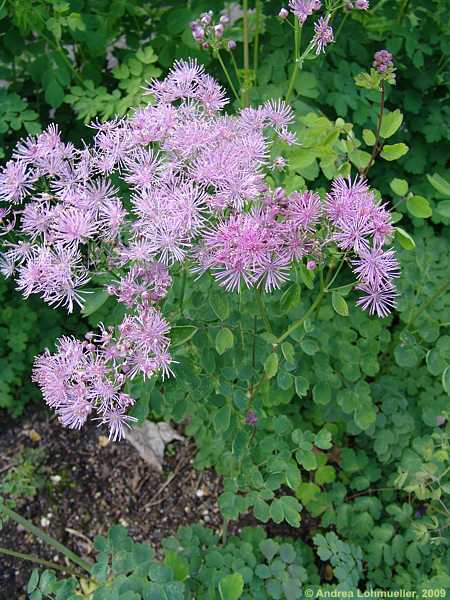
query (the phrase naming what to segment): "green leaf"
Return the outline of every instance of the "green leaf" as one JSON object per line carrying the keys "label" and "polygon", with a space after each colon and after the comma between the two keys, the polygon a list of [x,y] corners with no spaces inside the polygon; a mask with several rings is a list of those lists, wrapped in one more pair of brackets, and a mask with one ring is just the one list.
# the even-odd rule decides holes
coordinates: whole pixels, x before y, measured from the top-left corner
{"label": "green leaf", "polygon": [[415,248],[416,246],[414,239],[403,229],[399,227],[395,227],[395,233],[398,240],[402,247],[406,249],[407,250],[411,250]]}
{"label": "green leaf", "polygon": [[265,523],[269,520],[270,512],[269,505],[263,499],[257,498],[255,502],[253,507],[253,511],[255,518],[264,523]]}
{"label": "green leaf", "polygon": [[280,307],[283,312],[286,313],[298,306],[300,302],[301,294],[301,288],[297,283],[293,283],[284,291],[281,297],[280,302]]}
{"label": "green leaf", "polygon": [[167,551],[165,556],[164,563],[172,570],[174,574],[174,578],[178,581],[183,581],[188,577],[189,573],[189,565],[186,559],[179,554],[173,551]]}
{"label": "green leaf", "polygon": [[315,474],[315,481],[317,485],[322,485],[333,482],[336,478],[336,474],[335,469],[329,465],[325,465],[318,468]]}
{"label": "green leaf", "polygon": [[279,550],[279,544],[273,540],[269,538],[264,540],[259,544],[259,548],[261,552],[264,556],[268,562],[271,562]]}
{"label": "green leaf", "polygon": [[62,86],[58,82],[54,76],[46,86],[44,94],[46,102],[53,108],[57,108],[63,103],[64,99],[64,90]]}
{"label": "green leaf", "polygon": [[210,299],[210,305],[214,312],[221,321],[223,321],[227,319],[230,313],[228,298],[225,294],[213,294]]}
{"label": "green leaf", "polygon": [[328,383],[323,382],[319,382],[313,386],[313,397],[314,403],[322,405],[327,405],[331,400],[331,389]]}
{"label": "green leaf", "polygon": [[366,144],[367,145],[372,146],[374,145],[376,141],[376,137],[374,133],[374,132],[369,129],[363,129],[362,135],[363,139]]}
{"label": "green leaf", "polygon": [[261,563],[256,566],[255,571],[256,576],[261,579],[267,579],[271,577],[271,572],[268,566],[266,565]]}
{"label": "green leaf", "polygon": [[217,432],[225,432],[229,428],[231,415],[231,409],[228,404],[217,411],[214,417],[214,427]]}
{"label": "green leaf", "polygon": [[282,504],[280,499],[276,499],[272,501],[270,508],[270,516],[273,521],[278,524],[282,522],[284,518],[284,512]]}
{"label": "green leaf", "polygon": [[427,175],[427,178],[430,183],[435,189],[437,191],[441,194],[445,196],[450,197],[450,183],[445,179],[435,172],[433,175]]}
{"label": "green leaf", "polygon": [[301,376],[297,376],[296,378],[295,376],[294,384],[296,393],[299,397],[303,397],[306,395],[310,385],[310,383],[305,377]]}
{"label": "green leaf", "polygon": [[445,369],[442,374],[442,385],[443,387],[445,392],[450,396],[450,365],[445,368]]}
{"label": "green leaf", "polygon": [[281,345],[281,350],[284,357],[286,361],[292,364],[294,364],[295,360],[295,355],[294,346],[289,342],[283,342]]}
{"label": "green leaf", "polygon": [[295,562],[296,557],[296,553],[294,548],[292,544],[287,543],[280,545],[280,550],[279,552],[281,560],[289,564]]}
{"label": "green leaf", "polygon": [[295,497],[291,496],[284,496],[280,498],[283,509],[284,515],[285,520],[293,527],[299,527],[300,523],[300,515],[301,505]]}
{"label": "green leaf", "polygon": [[100,289],[86,290],[88,289],[82,290],[82,295],[86,294],[83,308],[81,312],[84,317],[88,317],[97,311],[106,301],[110,296],[106,290],[102,288],[98,288]]}
{"label": "green leaf", "polygon": [[29,594],[33,592],[37,587],[39,582],[39,571],[35,569],[34,569],[28,582],[27,587],[27,591]]}
{"label": "green leaf", "polygon": [[198,328],[194,326],[173,326],[170,331],[171,343],[171,347],[176,347],[181,345],[185,343],[191,339],[195,335],[198,330]]}
{"label": "green leaf", "polygon": [[375,422],[376,418],[376,410],[373,404],[369,401],[360,404],[356,410],[354,414],[354,420],[356,424],[360,429],[365,430],[369,427]]}
{"label": "green leaf", "polygon": [[240,573],[233,573],[222,578],[219,583],[219,589],[221,600],[238,600],[241,596],[243,592],[244,586],[244,579]]}
{"label": "green leaf", "polygon": [[217,333],[215,341],[215,348],[219,355],[223,354],[228,350],[232,348],[234,344],[234,336],[231,330],[225,327]]}
{"label": "green leaf", "polygon": [[403,143],[398,143],[391,145],[385,145],[381,153],[382,158],[388,161],[393,161],[398,159],[407,153],[409,149],[407,145]]}
{"label": "green leaf", "polygon": [[450,218],[450,200],[448,201],[442,201],[437,204],[435,211],[445,218]]}
{"label": "green leaf", "polygon": [[275,352],[272,352],[267,358],[264,363],[264,371],[268,379],[273,378],[276,374],[278,370],[279,361],[278,356]]}
{"label": "green leaf", "polygon": [[429,218],[432,214],[432,210],[430,205],[427,199],[421,196],[413,196],[408,198],[406,203],[408,211],[414,216],[418,218]]}
{"label": "green leaf", "polygon": [[405,179],[394,178],[390,183],[390,187],[393,192],[399,196],[403,197],[407,194],[409,187],[408,183]]}
{"label": "green leaf", "polygon": [[324,428],[322,428],[315,436],[314,445],[319,448],[325,450],[332,448],[332,436],[331,432]]}
{"label": "green leaf", "polygon": [[399,109],[394,111],[383,115],[380,134],[385,139],[390,137],[395,134],[401,125],[403,120],[403,115]]}
{"label": "green leaf", "polygon": [[359,169],[365,169],[368,165],[372,156],[368,152],[357,149],[349,153],[349,158],[352,163]]}
{"label": "green leaf", "polygon": [[305,450],[301,449],[297,450],[295,455],[298,462],[306,471],[311,471],[317,468],[317,458],[315,453],[311,450]]}
{"label": "green leaf", "polygon": [[345,299],[340,295],[336,292],[332,292],[332,305],[336,313],[341,316],[346,317],[349,315],[349,311],[347,303]]}

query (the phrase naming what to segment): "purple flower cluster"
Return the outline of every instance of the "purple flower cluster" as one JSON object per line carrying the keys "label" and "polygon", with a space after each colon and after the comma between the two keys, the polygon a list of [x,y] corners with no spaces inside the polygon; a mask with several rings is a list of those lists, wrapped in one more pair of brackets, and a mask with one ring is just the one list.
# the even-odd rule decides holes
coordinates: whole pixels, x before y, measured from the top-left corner
{"label": "purple flower cluster", "polygon": [[238,213],[223,220],[211,230],[206,232],[196,254],[200,272],[211,270],[219,284],[229,290],[240,290],[242,282],[248,287],[264,285],[266,293],[280,287],[288,279],[291,265],[294,260],[300,260],[307,255],[320,254],[320,247],[316,238],[316,228],[321,212],[321,203],[319,195],[309,192],[300,193],[294,192],[287,197],[282,189],[278,188],[273,192],[267,192],[262,195],[259,205],[246,212]]}
{"label": "purple flower cluster", "polygon": [[[291,145],[297,141],[289,126],[295,121],[291,108],[282,101],[271,100],[256,108],[245,108],[233,116],[222,111],[228,101],[223,89],[193,60],[177,62],[164,80],[151,82],[148,89],[155,102],[138,109],[128,117],[93,124],[93,143],[80,149],[63,142],[56,126],[50,126],[43,134],[21,141],[0,175],[1,224],[3,235],[2,273],[14,277],[24,296],[39,294],[47,303],[72,311],[75,304],[82,305],[88,293],[84,288],[89,280],[100,274],[108,292],[128,309],[123,321],[115,328],[102,327],[83,341],[61,338],[53,355],[48,351],[36,359],[34,379],[41,387],[46,400],[66,427],[79,428],[92,415],[110,427],[110,436],[119,439],[132,420],[127,413],[134,401],[126,392],[126,384],[135,377],[170,376],[169,327],[156,306],[172,285],[169,270],[173,264],[187,261],[196,273],[211,272],[220,286],[230,291],[259,286],[270,292],[288,280],[293,262],[303,261],[311,270],[324,263],[327,245],[337,246],[353,268],[363,295],[357,302],[365,309],[384,317],[394,305],[395,291],[391,280],[399,274],[393,251],[382,249],[392,234],[388,210],[376,200],[364,181],[336,180],[325,202],[313,191],[287,193],[281,188],[269,189],[266,175],[284,169],[287,160],[274,151],[276,139]],[[126,205],[121,199],[118,186],[126,191]]]}
{"label": "purple flower cluster", "polygon": [[385,206],[376,202],[374,196],[363,179],[347,180],[340,178],[333,182],[331,191],[327,196],[325,207],[326,214],[333,226],[331,237],[345,254],[350,253],[356,257],[350,261],[358,281],[356,288],[365,294],[357,300],[357,304],[372,314],[376,313],[380,317],[385,317],[395,305],[396,290],[392,280],[400,275],[399,265],[392,249],[384,250],[383,245],[390,240],[393,234],[393,228],[390,222],[390,215]]}
{"label": "purple flower cluster", "polygon": [[385,73],[394,66],[392,58],[392,54],[388,50],[382,49],[374,54],[373,67],[381,74]]}
{"label": "purple flower cluster", "polygon": [[48,351],[36,358],[33,375],[33,379],[41,387],[46,404],[55,410],[62,425],[72,429],[80,429],[91,415],[96,415],[95,419],[108,426],[110,431],[110,437],[116,440],[124,437],[124,428],[136,419],[127,414],[127,410],[134,405],[135,400],[123,391],[124,383],[141,373],[143,377],[151,377],[157,370],[161,370],[163,376],[171,374],[170,365],[168,325],[155,308],[141,305],[134,315],[127,315],[119,326],[117,338],[112,327],[107,329],[101,326],[98,334],[88,333],[85,342],[65,337],[58,339],[56,352],[52,354]]}
{"label": "purple flower cluster", "polygon": [[293,14],[297,17],[302,24],[306,21],[308,17],[321,8],[322,4],[321,0],[289,0],[289,8]]}

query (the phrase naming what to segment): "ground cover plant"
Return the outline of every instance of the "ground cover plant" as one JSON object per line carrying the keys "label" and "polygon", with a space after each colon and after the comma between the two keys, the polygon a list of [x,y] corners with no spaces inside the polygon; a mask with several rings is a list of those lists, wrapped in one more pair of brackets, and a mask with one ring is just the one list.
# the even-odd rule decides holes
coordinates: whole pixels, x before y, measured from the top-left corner
{"label": "ground cover plant", "polygon": [[[219,504],[223,517],[222,540],[194,526],[167,543],[163,564],[154,561],[149,546],[134,546],[121,529],[112,529],[109,540],[99,540],[97,565],[66,555],[92,577],[86,582],[75,567],[71,579],[57,581],[50,573],[32,575],[29,591],[36,597],[138,597],[296,598],[320,584],[331,589],[410,589],[425,597],[429,588],[444,596],[449,586],[448,423],[450,381],[448,231],[449,184],[445,166],[445,98],[446,44],[444,35],[428,46],[420,41],[432,24],[445,31],[449,12],[441,1],[434,8],[403,2],[391,4],[293,1],[284,7],[261,3],[226,6],[222,12],[198,5],[152,12],[157,27],[153,43],[127,52],[105,87],[86,79],[71,86],[61,118],[62,130],[69,105],[86,122],[97,116],[84,146],[67,141],[55,123],[12,147],[0,179],[3,208],[3,274],[14,279],[25,298],[35,293],[51,306],[80,307],[93,328],[83,338],[65,337],[35,359],[33,377],[63,426],[79,429],[92,417],[118,441],[144,418],[176,421],[196,440],[196,468],[214,467],[224,478]],[[307,514],[316,521],[306,544],[266,539],[263,530],[246,530],[237,538],[227,539],[227,526],[250,511],[259,522],[287,523],[296,532]],[[421,120],[410,118],[428,100],[437,106]],[[416,82],[428,56],[436,57],[424,81]],[[440,143],[440,151],[423,152],[423,141]],[[4,514],[29,527],[5,503]],[[174,45],[163,43],[171,31],[180,36]],[[396,34],[389,39],[387,29],[396,22]],[[410,94],[400,103],[402,85]],[[419,100],[417,85],[427,91]],[[120,32],[126,19],[115,22]],[[285,41],[292,32],[291,51]]]}

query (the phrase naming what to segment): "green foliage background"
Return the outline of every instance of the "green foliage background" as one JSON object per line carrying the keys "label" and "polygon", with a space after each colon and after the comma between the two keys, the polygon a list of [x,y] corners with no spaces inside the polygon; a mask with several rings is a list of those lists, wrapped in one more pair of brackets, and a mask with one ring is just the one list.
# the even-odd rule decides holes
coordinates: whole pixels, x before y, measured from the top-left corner
{"label": "green foliage background", "polygon": [[[297,79],[293,101],[301,145],[289,155],[288,189],[309,186],[325,190],[331,177],[362,165],[369,157],[378,108],[378,93],[355,86],[354,77],[369,68],[374,51],[386,47],[394,54],[398,86],[388,88],[386,104],[396,123],[388,144],[406,144],[395,162],[379,159],[370,173],[370,182],[395,209],[401,228],[416,241],[414,249],[399,248],[402,271],[398,312],[380,321],[355,310],[347,315],[345,287],[339,300],[326,296],[314,320],[307,320],[279,347],[273,348],[274,338],[311,306],[312,274],[299,270],[293,283],[263,301],[274,331],[268,332],[252,295],[224,296],[207,276],[196,282],[188,276],[180,311],[182,273],[163,307],[174,327],[176,380],[132,390],[140,398],[135,415],[188,423],[187,432],[197,440],[197,468],[213,467],[225,477],[220,506],[226,522],[252,510],[257,520],[303,527],[305,515],[315,523],[305,534],[307,544],[295,543],[277,566],[262,548],[264,534],[247,532],[221,550],[222,561],[207,554],[202,567],[193,558],[200,544],[217,553],[212,534],[194,529],[181,533],[181,542],[168,542],[169,557],[181,543],[189,572],[197,573],[189,584],[191,592],[213,580],[216,591],[207,598],[224,597],[219,586],[223,577],[238,573],[257,598],[297,598],[289,589],[289,565],[299,563],[297,577],[303,584],[326,583],[313,562],[313,554],[332,566],[333,584],[350,587],[358,585],[398,589],[449,588],[449,394],[450,390],[449,279],[450,172],[445,162],[449,154],[449,6],[445,0],[377,1],[368,13],[354,11],[337,22],[337,42],[324,57],[308,63]],[[90,135],[86,121],[124,113],[141,102],[144,82],[167,71],[175,59],[194,55],[226,86],[217,62],[193,42],[187,23],[210,7],[207,2],[142,3],[135,0],[5,1],[0,6],[0,78],[6,82],[0,90],[0,150],[7,158],[17,138],[39,131],[54,119],[74,142]],[[32,357],[64,331],[82,331],[84,326],[34,302],[23,303],[6,283],[0,283],[0,334],[2,338],[0,385],[0,405],[16,416],[37,393],[28,382]],[[276,16],[279,2],[265,2],[260,66],[252,94],[252,103],[284,95],[292,63],[292,40]],[[91,324],[111,317],[111,300],[90,317]],[[245,416],[251,408],[258,416],[256,428],[245,424]],[[180,576],[171,597],[186,593]],[[249,379],[258,389],[252,397],[247,393]],[[255,556],[242,564],[235,555]],[[338,284],[345,286],[349,279],[344,271]],[[262,581],[250,583],[249,569]],[[238,27],[231,34],[240,42]]]}

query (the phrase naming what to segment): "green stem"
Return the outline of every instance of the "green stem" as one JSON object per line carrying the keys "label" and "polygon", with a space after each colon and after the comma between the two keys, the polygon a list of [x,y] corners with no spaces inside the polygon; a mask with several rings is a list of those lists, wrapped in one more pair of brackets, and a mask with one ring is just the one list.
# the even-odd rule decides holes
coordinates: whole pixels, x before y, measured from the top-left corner
{"label": "green stem", "polygon": [[325,291],[327,292],[330,291],[330,286],[333,284],[337,277],[341,269],[345,262],[345,257],[346,259],[345,255],[341,260],[332,278],[325,287]]}
{"label": "green stem", "polygon": [[249,402],[250,408],[253,402],[254,390],[255,375],[256,363],[256,340],[257,322],[257,318],[255,315],[254,319],[254,323],[252,341],[252,372],[249,387]]}
{"label": "green stem", "polygon": [[229,520],[228,518],[224,518],[223,526],[222,539],[222,544],[225,545],[227,541],[228,527]]}
{"label": "green stem", "polygon": [[249,73],[249,34],[248,11],[248,0],[243,0],[243,48],[244,70],[244,84],[241,89],[242,97],[242,106],[244,107],[248,106],[249,102],[249,93],[250,89],[249,80],[250,80]]}
{"label": "green stem", "polygon": [[240,98],[236,90],[229,73],[222,58],[219,50],[217,50],[217,57],[224,73],[226,77],[232,91],[236,99],[240,102]]}
{"label": "green stem", "polygon": [[240,83],[240,76],[239,71],[234,54],[231,50],[230,52],[231,60],[238,83]]}
{"label": "green stem", "polygon": [[14,551],[6,548],[0,547],[0,554],[1,554],[28,561],[47,567],[51,569],[56,570],[67,573],[79,578],[79,574],[73,570],[69,567],[60,565],[51,561],[48,561],[39,557],[39,556],[31,554],[26,554]]}
{"label": "green stem", "polygon": [[[283,342],[288,336],[305,322],[309,317],[320,305],[328,289],[335,277],[332,278],[333,270],[333,266],[330,266],[325,282],[323,282],[323,278],[321,273],[321,285],[319,293],[315,299],[313,303],[304,315],[304,316],[296,321],[276,340],[275,344],[279,344]],[[342,265],[339,265],[335,275],[338,271]]]}
{"label": "green stem", "polygon": [[[67,56],[64,50],[58,41],[54,41],[48,37],[45,33],[41,33],[42,38],[46,40],[48,44],[54,48],[60,55],[62,59],[68,67],[72,72],[74,77],[80,85],[84,87],[84,81],[75,68],[73,64]],[[46,27],[46,23],[44,19],[40,16],[40,18],[45,28]]]}
{"label": "green stem", "polygon": [[382,123],[384,110],[385,100],[385,92],[384,81],[381,81],[380,86],[381,95],[380,100],[380,111],[379,111],[377,127],[375,144],[374,144],[371,156],[367,167],[360,173],[365,177],[374,162],[380,151],[380,147],[379,147],[381,127]]}
{"label": "green stem", "polygon": [[359,282],[357,281],[350,282],[352,283],[341,285],[343,286],[338,286],[334,288],[327,287],[325,291],[327,292],[331,292],[346,288],[348,288],[357,284]]}
{"label": "green stem", "polygon": [[80,557],[65,546],[31,523],[31,522],[3,504],[0,508],[0,513],[2,512],[7,516],[23,527],[27,531],[54,548],[68,558],[73,563],[79,566],[90,573],[91,568],[91,564]]}
{"label": "green stem", "polygon": [[316,310],[321,303],[325,294],[325,289],[321,289],[313,303],[304,315],[304,316],[293,323],[291,325],[276,341],[276,344],[280,344],[294,331],[303,324],[306,319]]}
{"label": "green stem", "polygon": [[259,50],[260,28],[261,24],[261,0],[256,0],[255,4],[256,30],[255,35],[255,39],[253,51],[253,68],[255,79],[256,75],[258,66]]}
{"label": "green stem", "polygon": [[256,295],[256,298],[258,306],[260,311],[261,317],[264,322],[266,329],[269,333],[272,333],[272,327],[269,319],[268,316],[266,308],[262,298],[262,289],[258,288]]}
{"label": "green stem", "polygon": [[445,281],[436,291],[416,312],[412,314],[407,324],[406,329],[409,329],[410,327],[425,310],[441,295],[443,294],[450,285],[450,280]]}
{"label": "green stem", "polygon": [[180,303],[180,316],[183,317],[183,309],[185,293],[187,276],[187,271],[185,267],[184,266],[183,270],[181,286]]}
{"label": "green stem", "polygon": [[301,37],[302,29],[299,23],[298,19],[295,19],[294,34],[294,65],[290,80],[289,82],[288,89],[286,96],[286,102],[290,102],[289,101],[293,91],[296,80],[297,74],[299,70],[300,60],[300,55]]}
{"label": "green stem", "polygon": [[[348,18],[350,13],[346,13],[344,17],[343,17],[341,21],[334,37],[334,40],[335,44],[336,44],[338,38],[342,30],[344,25],[346,22]],[[332,47],[335,47],[335,45],[334,46]]]}
{"label": "green stem", "polygon": [[399,24],[400,25],[402,21],[407,8],[409,4],[410,0],[403,0],[401,6],[400,6],[396,21],[398,25]]}

